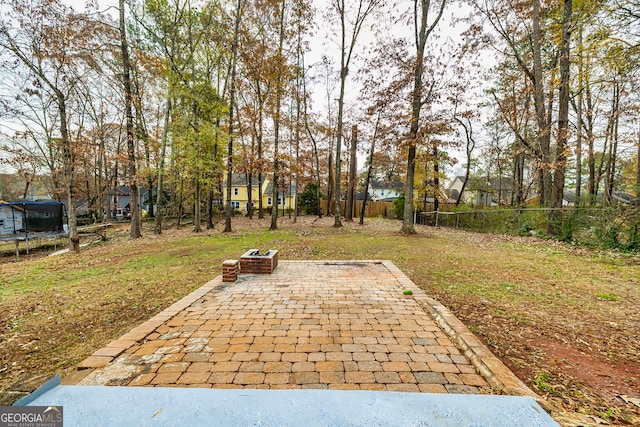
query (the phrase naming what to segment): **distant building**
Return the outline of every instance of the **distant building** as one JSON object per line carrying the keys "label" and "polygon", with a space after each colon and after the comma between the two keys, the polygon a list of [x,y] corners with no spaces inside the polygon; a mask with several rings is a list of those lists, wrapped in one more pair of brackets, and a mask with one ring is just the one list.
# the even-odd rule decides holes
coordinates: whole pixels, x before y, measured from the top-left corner
{"label": "distant building", "polygon": [[403,195],[404,193],[404,183],[400,181],[391,181],[387,182],[383,181],[375,181],[371,182],[369,192],[370,196],[373,201],[391,201]]}
{"label": "distant building", "polygon": [[[117,219],[121,219],[127,216],[131,209],[130,189],[129,186],[123,185],[119,185],[119,186],[109,191],[107,195],[107,206],[102,207],[106,211],[108,208],[111,212],[113,217]],[[138,187],[138,193],[139,204],[142,209],[148,210],[149,196],[147,188],[143,187]]]}
{"label": "distant building", "polygon": [[[511,205],[514,193],[514,186],[513,179],[508,177],[494,178],[486,179],[474,177],[469,179],[462,195],[461,203],[478,206],[494,206]],[[450,198],[456,200],[462,189],[464,182],[464,177],[460,176],[456,176],[447,187],[446,192]]]}
{"label": "distant building", "polygon": [[[234,208],[248,213],[249,208],[248,185],[247,176],[244,174],[233,174],[231,184],[231,204]],[[273,194],[273,186],[271,181],[263,176],[261,184],[258,181],[258,176],[253,176],[251,182],[251,205],[257,209],[259,205],[259,187],[262,187],[262,204],[263,208],[270,208],[274,205]],[[287,181],[279,189],[277,199],[277,204],[279,208],[290,209],[294,209],[296,202],[296,188],[295,183],[291,183],[291,187]],[[223,201],[225,205],[227,200],[226,179],[223,184]]]}

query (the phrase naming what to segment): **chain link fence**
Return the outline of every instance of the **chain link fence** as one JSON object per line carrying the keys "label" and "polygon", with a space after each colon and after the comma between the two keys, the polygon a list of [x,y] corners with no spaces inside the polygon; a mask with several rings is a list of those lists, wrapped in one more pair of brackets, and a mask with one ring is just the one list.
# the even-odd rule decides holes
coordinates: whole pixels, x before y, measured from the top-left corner
{"label": "chain link fence", "polygon": [[514,209],[494,209],[490,208],[479,210],[443,212],[422,212],[417,215],[417,223],[434,226],[449,227],[485,233],[542,236],[552,236],[560,240],[569,241],[591,246],[636,251],[640,250],[640,209],[629,207],[612,207],[608,208],[564,208],[560,209],[538,208]]}

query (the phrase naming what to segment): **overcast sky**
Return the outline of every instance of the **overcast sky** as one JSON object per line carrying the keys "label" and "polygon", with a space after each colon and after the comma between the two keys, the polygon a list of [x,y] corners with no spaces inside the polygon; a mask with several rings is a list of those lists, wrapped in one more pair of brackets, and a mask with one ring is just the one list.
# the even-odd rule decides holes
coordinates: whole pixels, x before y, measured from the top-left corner
{"label": "overcast sky", "polygon": [[[314,36],[310,40],[310,52],[305,53],[305,64],[309,66],[320,61],[324,55],[329,58],[337,74],[340,61],[340,45],[337,33],[332,35],[331,31],[338,31],[337,24],[334,29],[324,21],[323,13],[328,10],[330,0],[314,0],[313,4],[316,9],[316,28]],[[460,16],[469,12],[460,8],[458,4],[451,2],[445,10],[445,14],[434,33],[442,43],[449,38],[458,43],[461,39],[460,34],[463,30],[463,24],[455,26],[451,25],[453,14]],[[359,88],[354,78],[362,64],[357,58],[351,64],[347,86],[346,109],[356,101]],[[369,46],[376,42],[375,38],[369,27],[380,26],[375,20],[370,18],[357,43],[355,53],[360,54]],[[314,93],[313,100],[313,110],[318,111],[326,110],[327,103],[325,87],[309,88]],[[112,13],[117,17],[118,0],[96,0],[100,11],[111,9]],[[413,25],[399,24],[390,30],[392,36],[397,36],[403,34],[410,38],[413,30]],[[80,12],[85,9],[85,0],[61,0]],[[364,154],[360,154],[358,162],[360,166],[364,163]],[[338,84],[336,86],[334,98],[338,98]],[[336,105],[331,108],[336,111]],[[310,74],[315,73],[312,69]]]}

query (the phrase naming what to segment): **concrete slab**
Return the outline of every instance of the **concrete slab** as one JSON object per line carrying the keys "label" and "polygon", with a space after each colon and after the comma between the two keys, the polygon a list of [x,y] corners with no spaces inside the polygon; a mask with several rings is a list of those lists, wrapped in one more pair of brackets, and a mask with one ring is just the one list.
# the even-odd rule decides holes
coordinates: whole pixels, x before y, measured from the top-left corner
{"label": "concrete slab", "polygon": [[367,391],[311,390],[204,389],[200,388],[73,386],[59,385],[35,398],[29,405],[36,406],[64,406],[64,426],[215,426],[246,426],[250,425],[271,426],[297,425],[312,426],[429,426],[535,427],[558,426],[550,417],[531,397],[412,393]]}

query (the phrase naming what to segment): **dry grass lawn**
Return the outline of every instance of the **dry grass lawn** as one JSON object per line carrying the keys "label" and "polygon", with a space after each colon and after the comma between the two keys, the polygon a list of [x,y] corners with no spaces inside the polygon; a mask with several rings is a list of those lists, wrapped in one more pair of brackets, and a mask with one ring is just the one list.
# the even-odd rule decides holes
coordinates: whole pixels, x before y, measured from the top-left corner
{"label": "dry grass lawn", "polygon": [[296,225],[288,218],[279,219],[280,230],[269,232],[269,220],[234,219],[234,233],[221,233],[222,226],[195,235],[190,229],[168,230],[159,237],[147,230],[142,239],[130,241],[124,228],[112,230],[108,241],[90,246],[77,255],[70,254],[53,257],[37,254],[16,263],[9,248],[0,265],[0,391],[19,380],[41,372],[69,373],[83,358],[218,275],[224,259],[237,258],[248,248],[278,249],[282,259],[389,259],[399,266],[415,283],[447,306],[534,390],[562,410],[587,414],[594,423],[599,419],[624,425],[640,423],[640,262],[640,257],[611,252],[601,252],[534,238],[489,235],[419,226],[417,236],[399,235],[400,222],[378,219],[367,220],[365,226],[347,222],[341,229],[332,228],[333,218],[300,217]]}

